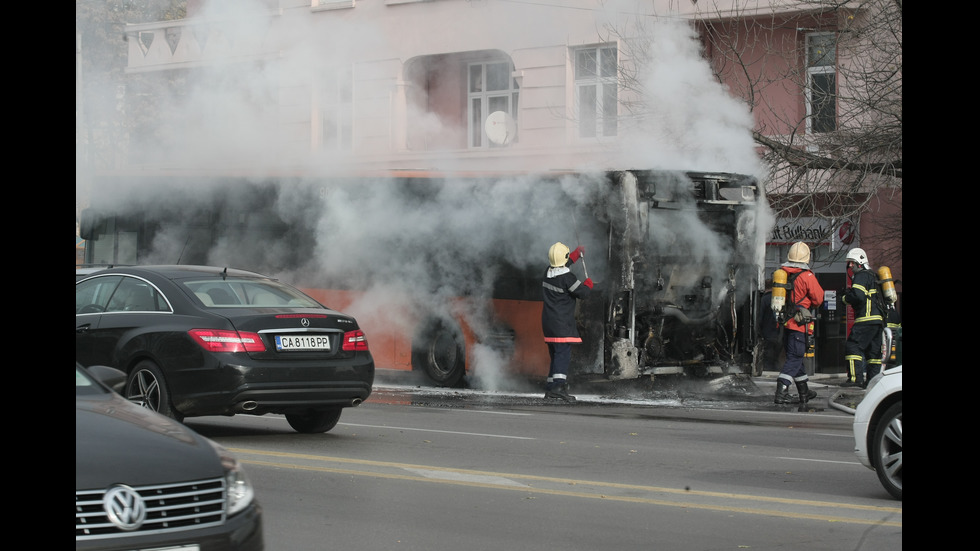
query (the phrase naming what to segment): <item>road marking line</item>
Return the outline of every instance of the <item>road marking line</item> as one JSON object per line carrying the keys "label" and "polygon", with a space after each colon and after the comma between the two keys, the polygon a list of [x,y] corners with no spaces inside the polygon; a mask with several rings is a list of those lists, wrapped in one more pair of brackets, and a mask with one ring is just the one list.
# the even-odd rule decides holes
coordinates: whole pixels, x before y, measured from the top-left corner
{"label": "road marking line", "polygon": [[[449,477],[431,478],[326,467],[309,466],[249,459],[241,456],[247,455],[308,460],[320,463],[332,463],[355,464],[370,467],[388,467],[402,470],[453,473],[472,476],[475,481],[478,477],[502,478],[508,481],[523,480],[578,486],[588,486],[666,494],[679,494],[691,498],[706,497],[826,508],[860,510],[886,513],[901,514],[903,508],[852,504],[825,501],[805,500],[723,492],[704,491],[620,483],[582,480],[510,473],[504,473],[369,460],[240,448],[228,448],[244,462],[261,465],[388,478],[450,483],[493,488],[517,489],[522,488],[530,492],[589,497],[658,504],[676,505],[721,510],[754,511],[736,507],[703,505],[670,501],[583,492],[573,492],[528,486],[502,485],[456,479]],[[827,520],[901,526],[901,522],[874,520],[866,521],[820,515],[814,515],[809,517]],[[788,513],[780,516],[792,516],[798,513]],[[777,514],[766,509],[764,514]]]}
{"label": "road marking line", "polygon": [[861,465],[861,463],[857,461],[849,461],[827,460],[808,458],[784,457],[776,457],[776,459],[781,459],[797,461],[817,462],[822,463],[833,463],[838,464],[857,465]]}
{"label": "road marking line", "polygon": [[534,440],[537,438],[529,437],[523,437],[515,436],[465,432],[427,429],[378,425],[372,425],[349,423],[338,423],[341,425],[361,427],[372,428],[410,431],[428,432],[472,436],[481,436],[497,438],[528,440]]}
{"label": "road marking line", "polygon": [[[733,505],[720,505],[687,501],[678,501],[630,496],[620,496],[588,491],[574,491],[507,484],[501,484],[475,480],[451,479],[447,477],[435,478],[402,474],[376,472],[245,459],[240,458],[244,463],[253,465],[370,477],[377,478],[464,486],[503,490],[522,491],[532,495],[553,495],[652,505],[779,517],[877,526],[902,527],[902,522],[880,519],[858,519],[850,517],[808,513],[796,510],[763,509]],[[902,509],[823,502],[735,494],[656,488],[661,492],[690,494],[693,498],[707,496],[754,501],[768,501],[826,507],[867,510],[901,514]],[[585,481],[571,483],[575,484],[646,489],[641,486]],[[559,482],[563,480],[537,476],[509,475],[515,478],[537,479]],[[230,449],[235,454],[250,453],[246,450]],[[436,468],[441,471],[470,472],[466,470],[444,469]],[[348,463],[357,461],[332,457]],[[377,464],[382,462],[364,461],[364,463]]]}

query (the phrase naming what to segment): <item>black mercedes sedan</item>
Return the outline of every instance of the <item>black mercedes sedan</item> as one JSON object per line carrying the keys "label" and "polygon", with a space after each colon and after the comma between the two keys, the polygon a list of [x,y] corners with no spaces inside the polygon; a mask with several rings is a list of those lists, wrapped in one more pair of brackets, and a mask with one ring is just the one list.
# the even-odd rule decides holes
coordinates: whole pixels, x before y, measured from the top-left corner
{"label": "black mercedes sedan", "polygon": [[300,433],[321,433],[335,428],[343,408],[359,405],[372,391],[375,368],[366,337],[354,318],[326,307],[294,287],[258,273],[219,267],[177,265],[173,266],[135,266],[108,268],[76,282],[76,360],[84,366],[105,365],[124,371],[128,376],[121,393],[129,400],[177,420],[195,416],[248,414],[252,415],[283,414],[292,428]]}
{"label": "black mercedes sedan", "polygon": [[262,511],[254,495],[253,487],[238,461],[224,448],[172,419],[133,404],[104,385],[105,375],[114,371],[122,382],[126,375],[109,367],[91,366],[92,372],[76,363],[76,551],[174,549],[189,551],[259,551],[264,549]]}

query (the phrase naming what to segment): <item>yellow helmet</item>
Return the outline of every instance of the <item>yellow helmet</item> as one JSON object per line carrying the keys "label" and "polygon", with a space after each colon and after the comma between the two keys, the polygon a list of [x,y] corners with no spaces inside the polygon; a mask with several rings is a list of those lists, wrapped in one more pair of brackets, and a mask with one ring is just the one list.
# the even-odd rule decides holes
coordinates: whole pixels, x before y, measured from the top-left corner
{"label": "yellow helmet", "polygon": [[806,264],[809,264],[810,260],[810,249],[804,242],[796,242],[790,248],[788,254],[788,262],[798,262]]}
{"label": "yellow helmet", "polygon": [[551,246],[548,255],[551,267],[561,267],[566,265],[569,255],[569,248],[561,242],[558,242]]}

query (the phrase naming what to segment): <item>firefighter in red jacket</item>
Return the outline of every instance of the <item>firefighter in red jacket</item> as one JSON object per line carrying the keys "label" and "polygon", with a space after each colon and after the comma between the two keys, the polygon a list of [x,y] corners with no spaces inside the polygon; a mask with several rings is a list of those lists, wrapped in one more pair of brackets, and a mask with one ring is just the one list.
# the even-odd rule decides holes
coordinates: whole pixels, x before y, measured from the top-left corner
{"label": "firefighter in red jacket", "polygon": [[550,267],[546,270],[542,283],[543,289],[543,298],[542,327],[545,341],[548,347],[550,358],[550,366],[547,380],[545,398],[575,402],[575,397],[568,394],[567,387],[567,380],[571,355],[571,344],[582,342],[577,330],[575,315],[576,299],[585,299],[592,290],[593,283],[590,277],[581,282],[568,267],[584,255],[584,247],[580,246],[570,253],[567,246],[558,241],[549,250]]}
{"label": "firefighter in red jacket", "polygon": [[[788,391],[791,384],[795,384],[799,394],[799,402],[804,403],[816,397],[817,393],[808,388],[808,377],[804,364],[804,357],[807,346],[807,334],[809,323],[802,320],[802,316],[797,315],[785,321],[784,344],[786,359],[776,382],[775,404],[785,404],[794,402]],[[786,302],[795,306],[799,309],[806,309],[812,314],[821,306],[824,296],[824,291],[813,272],[809,270],[810,249],[804,242],[797,242],[790,247],[786,262],[780,267],[791,277],[796,274],[792,288],[787,294]]]}

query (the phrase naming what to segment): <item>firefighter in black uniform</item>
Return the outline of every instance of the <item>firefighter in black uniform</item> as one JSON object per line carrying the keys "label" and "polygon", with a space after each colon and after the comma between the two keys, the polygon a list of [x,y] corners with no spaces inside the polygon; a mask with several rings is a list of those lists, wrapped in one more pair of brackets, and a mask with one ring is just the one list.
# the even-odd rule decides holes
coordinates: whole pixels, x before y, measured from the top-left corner
{"label": "firefighter in black uniform", "polygon": [[893,331],[902,327],[902,318],[900,313],[896,307],[892,306],[891,308],[888,308],[888,312],[885,316],[886,322],[886,327],[892,329]]}
{"label": "firefighter in black uniform", "polygon": [[855,248],[849,251],[846,258],[848,270],[853,273],[852,286],[841,290],[841,296],[844,303],[854,309],[854,322],[845,344],[845,361],[848,365],[848,378],[841,386],[866,388],[868,381],[881,371],[882,355],[882,339],[884,323],[884,314],[875,273],[871,269],[867,255],[863,249]]}
{"label": "firefighter in black uniform", "polygon": [[545,394],[545,399],[559,399],[569,402],[575,402],[575,397],[568,394],[567,380],[571,354],[571,344],[582,342],[577,330],[575,315],[576,299],[585,299],[594,287],[590,277],[581,282],[568,267],[584,255],[584,247],[580,246],[570,253],[568,247],[559,241],[549,249],[550,266],[546,271],[543,281],[543,298],[542,327],[545,341],[548,347],[550,358],[550,365]]}

